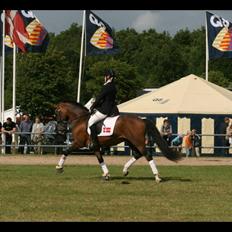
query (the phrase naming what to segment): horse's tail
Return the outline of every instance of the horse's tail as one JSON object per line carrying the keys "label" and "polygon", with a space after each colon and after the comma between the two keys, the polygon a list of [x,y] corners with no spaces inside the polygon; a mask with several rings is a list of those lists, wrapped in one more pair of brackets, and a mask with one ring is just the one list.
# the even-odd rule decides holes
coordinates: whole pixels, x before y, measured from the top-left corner
{"label": "horse's tail", "polygon": [[170,148],[169,147],[167,143],[162,137],[156,126],[155,126],[153,122],[147,119],[145,119],[146,127],[146,133],[148,137],[149,143],[151,140],[156,143],[163,154],[166,158],[172,161],[177,161],[181,159],[182,157],[181,153],[180,153],[177,151]]}

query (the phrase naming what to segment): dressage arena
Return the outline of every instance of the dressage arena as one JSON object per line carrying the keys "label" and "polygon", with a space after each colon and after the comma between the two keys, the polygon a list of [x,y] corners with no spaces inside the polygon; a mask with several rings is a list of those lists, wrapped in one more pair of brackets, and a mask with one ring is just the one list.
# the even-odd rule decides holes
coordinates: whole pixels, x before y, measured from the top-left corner
{"label": "dressage arena", "polygon": [[[204,166],[232,165],[232,158],[208,157],[202,157],[198,158],[192,157],[188,158],[184,158],[176,163],[168,160],[167,158],[161,156],[157,157],[154,157],[155,163],[156,161],[157,166],[163,165],[174,166],[180,166],[184,165],[191,166]],[[5,165],[9,164],[18,165],[57,165],[57,162],[61,156],[49,155],[6,155],[4,156],[0,156],[0,165]],[[70,155],[64,165],[98,165],[97,158],[93,155]],[[105,163],[108,165],[120,165],[122,166],[129,160],[130,156],[104,156]],[[143,157],[137,161],[134,165],[148,165],[147,160]]]}
{"label": "dressage arena", "polygon": [[112,176],[109,182],[101,179],[101,171],[95,156],[81,155],[70,155],[65,164],[64,174],[57,174],[54,168],[61,156],[51,155],[0,155],[0,221],[232,221],[231,211],[232,207],[232,172],[231,168],[232,158],[208,157],[192,158],[185,158],[177,163],[170,161],[163,157],[154,157],[163,181],[158,184],[154,181],[150,168],[143,156],[135,165],[131,167],[128,177],[122,177],[122,169],[129,156],[103,156]]}

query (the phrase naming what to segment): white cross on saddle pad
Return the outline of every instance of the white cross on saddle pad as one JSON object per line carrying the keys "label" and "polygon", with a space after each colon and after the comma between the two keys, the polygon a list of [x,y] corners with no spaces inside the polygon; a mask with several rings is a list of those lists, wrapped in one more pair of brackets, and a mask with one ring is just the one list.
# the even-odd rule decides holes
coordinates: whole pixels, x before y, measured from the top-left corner
{"label": "white cross on saddle pad", "polygon": [[112,117],[107,117],[103,122],[103,124],[102,129],[100,134],[97,135],[100,136],[111,136],[113,133],[116,121],[118,119],[119,115],[118,116]]}

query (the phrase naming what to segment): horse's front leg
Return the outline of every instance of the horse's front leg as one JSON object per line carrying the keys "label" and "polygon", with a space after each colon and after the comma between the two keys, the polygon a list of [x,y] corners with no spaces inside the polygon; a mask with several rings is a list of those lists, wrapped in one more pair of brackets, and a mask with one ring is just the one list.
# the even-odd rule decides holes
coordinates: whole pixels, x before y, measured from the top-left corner
{"label": "horse's front leg", "polygon": [[96,150],[98,151],[94,151],[94,153],[96,156],[98,160],[100,166],[103,172],[103,175],[102,176],[104,180],[109,180],[109,176],[110,177],[109,171],[100,152],[100,150]]}
{"label": "horse's front leg", "polygon": [[72,153],[72,152],[74,148],[73,144],[72,146],[65,150],[61,156],[60,160],[59,161],[57,167],[56,165],[56,169],[57,173],[62,173],[64,171],[63,168],[65,161],[66,160],[68,155],[71,153]]}

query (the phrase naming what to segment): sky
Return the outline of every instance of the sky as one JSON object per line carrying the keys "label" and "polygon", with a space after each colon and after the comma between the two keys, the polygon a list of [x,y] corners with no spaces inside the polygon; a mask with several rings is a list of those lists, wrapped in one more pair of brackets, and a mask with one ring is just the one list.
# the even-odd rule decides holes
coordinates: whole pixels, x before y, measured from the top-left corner
{"label": "sky", "polygon": [[[167,31],[173,36],[178,30],[187,28],[191,31],[205,25],[205,10],[93,10],[93,12],[101,18],[113,28],[117,31],[128,28],[133,28],[139,32],[152,28],[159,32]],[[41,21],[49,32],[53,32],[57,34],[69,28],[72,23],[77,23],[82,26],[82,17],[83,11],[79,10],[33,10],[33,12],[37,18]],[[212,13],[216,14],[232,22],[232,10],[211,10],[207,10]]]}

